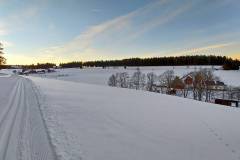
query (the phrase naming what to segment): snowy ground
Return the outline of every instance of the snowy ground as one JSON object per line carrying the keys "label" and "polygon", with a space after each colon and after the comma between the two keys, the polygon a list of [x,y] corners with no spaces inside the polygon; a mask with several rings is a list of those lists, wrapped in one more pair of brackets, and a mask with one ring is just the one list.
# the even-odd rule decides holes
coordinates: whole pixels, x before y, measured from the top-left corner
{"label": "snowy ground", "polygon": [[236,123],[240,121],[240,110],[237,108],[232,108],[175,97],[147,92],[93,85],[32,77],[29,78],[37,85],[41,99],[41,106],[53,144],[57,152],[57,156],[61,159],[71,159],[96,160],[100,159],[109,160],[157,160],[161,159],[168,160],[211,160],[215,159],[222,160],[240,160],[240,129]]}
{"label": "snowy ground", "polygon": [[[131,74],[136,71],[136,67],[129,67],[126,69],[121,68],[123,67],[120,67],[116,68],[109,68],[105,69],[99,68],[95,68],[75,69],[77,68],[69,69],[58,69],[57,72],[53,73],[44,74],[38,75],[37,76],[56,79],[65,80],[67,81],[80,82],[91,84],[107,85],[108,80],[111,75],[116,73],[119,72],[127,72]],[[170,66],[165,66],[167,67],[140,67],[141,71],[145,73],[152,72],[156,73],[158,76],[167,70],[172,69],[174,70],[175,74],[181,77],[186,74],[192,71],[201,69],[202,68],[212,68],[212,66],[196,66],[198,67],[192,66],[187,67],[185,66],[178,66],[174,67]],[[238,71],[233,71],[215,70],[214,73],[218,76],[219,76],[221,80],[227,84],[227,85],[240,86],[240,70]],[[220,66],[215,66],[215,68],[220,68]]]}
{"label": "snowy ground", "polygon": [[[142,91],[118,88],[114,88],[102,85],[98,85],[81,83],[84,78],[87,83],[101,82],[114,71],[126,71],[123,69],[111,69],[105,70],[101,69],[91,70],[68,69],[53,73],[57,75],[66,71],[69,74],[77,72],[71,76],[64,76],[71,79],[65,81],[28,76],[24,77],[6,75],[9,70],[0,75],[0,160],[80,160],[136,160],[157,160],[161,159],[168,160],[211,160],[215,159],[222,160],[240,160],[240,129],[237,122],[240,122],[240,109],[234,108],[196,101],[177,97]],[[239,72],[228,72],[218,71],[224,74],[228,73],[236,76]],[[177,69],[183,74],[189,70],[184,69]],[[74,82],[69,82],[74,80],[73,76],[77,77],[78,83]],[[153,70],[145,68],[144,73]],[[128,68],[129,73],[136,70]],[[165,71],[158,69],[158,73]]]}
{"label": "snowy ground", "polygon": [[38,99],[35,94],[33,88],[31,81],[24,78],[19,77],[15,76],[8,76],[0,77],[0,85],[1,89],[0,94],[0,160],[38,160],[51,160],[51,159],[55,160],[56,158],[55,154],[50,144],[47,132],[40,110],[39,111]]}

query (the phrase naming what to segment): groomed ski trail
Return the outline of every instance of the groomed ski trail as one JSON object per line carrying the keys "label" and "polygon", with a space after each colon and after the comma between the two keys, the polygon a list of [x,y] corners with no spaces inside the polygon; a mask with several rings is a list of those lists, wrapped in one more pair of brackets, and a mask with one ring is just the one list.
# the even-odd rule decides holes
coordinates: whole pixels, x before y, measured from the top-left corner
{"label": "groomed ski trail", "polygon": [[20,77],[13,77],[15,76],[9,78],[15,78],[16,82],[11,92],[10,93],[8,102],[5,107],[1,107],[0,116],[0,159],[3,160],[56,160],[55,154],[49,140],[44,122],[42,118],[41,113],[38,102],[38,100],[30,80]]}

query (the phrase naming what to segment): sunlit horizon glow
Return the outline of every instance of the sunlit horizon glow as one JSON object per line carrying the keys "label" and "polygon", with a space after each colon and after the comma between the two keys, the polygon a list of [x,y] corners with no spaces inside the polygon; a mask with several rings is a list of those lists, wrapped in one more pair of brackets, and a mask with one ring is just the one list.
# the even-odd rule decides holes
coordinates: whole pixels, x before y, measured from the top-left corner
{"label": "sunlit horizon glow", "polygon": [[113,0],[104,0],[100,1],[96,0],[87,1],[69,0],[58,1],[38,0],[33,1],[27,0],[18,1],[10,0],[0,0],[0,41],[4,46],[5,57],[7,58],[7,64],[32,64],[49,62],[56,63],[74,61],[109,60],[137,57],[143,58],[148,57],[178,56],[189,55],[218,55],[230,57],[234,59],[240,59],[240,21],[239,17],[240,13],[240,1],[236,0],[221,0],[217,1],[199,0],[192,1],[188,0],[177,1],[175,0],[124,0],[117,2]]}
{"label": "sunlit horizon glow", "polygon": [[[122,57],[100,58],[95,58],[85,59],[85,60],[80,57],[76,59],[59,59],[59,60],[52,58],[52,60],[48,59],[47,60],[43,58],[43,59],[34,58],[17,56],[10,57],[13,55],[6,55],[8,56],[4,56],[8,59],[8,61],[7,65],[27,65],[41,63],[53,63],[59,65],[60,63],[64,63],[76,61],[86,62],[89,61],[106,60],[119,60],[131,58],[146,58],[161,57],[165,57],[163,56],[143,56],[136,56]],[[239,55],[240,53],[232,54],[226,56],[229,58],[231,58],[235,60],[235,59],[240,60],[240,56]],[[171,55],[176,57],[179,56],[187,56],[185,55]],[[199,55],[201,55],[200,53]],[[220,56],[222,56],[221,54]],[[167,55],[166,57],[168,57]]]}

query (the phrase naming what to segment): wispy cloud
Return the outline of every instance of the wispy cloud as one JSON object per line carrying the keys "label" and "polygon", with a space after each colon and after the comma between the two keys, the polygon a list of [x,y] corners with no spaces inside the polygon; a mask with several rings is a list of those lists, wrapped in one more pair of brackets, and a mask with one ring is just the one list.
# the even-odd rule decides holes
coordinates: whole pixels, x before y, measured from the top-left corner
{"label": "wispy cloud", "polygon": [[230,42],[228,43],[224,43],[214,44],[206,46],[199,47],[195,48],[191,48],[183,50],[169,52],[168,55],[176,56],[179,55],[189,55],[206,54],[221,54],[221,50],[222,50],[235,45],[239,43],[237,42]]}
{"label": "wispy cloud", "polygon": [[36,7],[31,6],[19,11],[10,14],[5,17],[0,17],[1,21],[0,22],[0,41],[3,45],[5,49],[7,49],[14,46],[13,42],[11,42],[8,40],[6,40],[6,37],[8,37],[15,32],[21,30],[21,27],[28,21],[29,21],[36,16],[38,12],[38,8]]}
{"label": "wispy cloud", "polygon": [[171,10],[169,11],[164,14],[154,18],[148,21],[142,25],[141,24],[140,28],[128,37],[129,39],[133,39],[138,37],[143,34],[153,29],[162,25],[166,24],[172,20],[174,20],[176,17],[190,9],[192,5],[193,4],[189,3],[187,4],[183,4],[183,5],[176,8],[177,9]]}
{"label": "wispy cloud", "polygon": [[[127,14],[110,20],[94,26],[90,27],[85,31],[78,36],[72,41],[65,46],[71,47],[76,45],[82,49],[86,48],[88,46],[95,40],[99,37],[98,36],[111,34],[113,32],[117,34],[119,31],[124,30],[134,24],[131,24],[133,20],[134,19],[139,16],[148,14],[150,12],[159,7],[165,3],[167,3],[167,1],[165,0],[162,0],[151,3],[143,7],[131,12]],[[114,37],[107,37],[112,39]]]}
{"label": "wispy cloud", "polygon": [[8,30],[6,26],[3,22],[0,22],[0,36],[3,36],[8,34]]}
{"label": "wispy cloud", "polygon": [[56,25],[54,23],[50,23],[48,26],[49,31],[50,30],[52,30],[56,29]]}
{"label": "wispy cloud", "polygon": [[[186,31],[181,28],[177,29],[176,35],[168,34],[170,35],[164,34],[164,30],[170,30],[176,27],[181,23],[188,24],[187,22],[178,21],[180,17],[184,20],[191,20],[196,17],[187,16],[190,14],[200,12],[197,14],[202,14],[202,12],[211,9],[212,6],[219,6],[217,0],[215,3],[211,2],[211,6],[205,6],[205,1],[200,5],[200,1],[182,1],[182,3],[171,0],[157,0],[155,1],[124,15],[119,16],[96,25],[90,26],[70,41],[63,43],[63,44],[41,49],[36,52],[33,57],[34,61],[49,61],[57,63],[61,61],[83,60],[106,59],[122,58],[138,56],[142,57],[150,55],[155,56],[198,54],[208,54],[219,53],[223,50],[232,46],[235,43],[225,43],[237,40],[231,37],[237,36],[235,31],[233,35],[231,30],[227,31],[232,33],[226,34],[226,29],[229,25],[222,24],[221,26],[218,24],[209,26],[188,28],[190,29]],[[38,7],[32,6],[17,14],[8,17],[10,20],[9,26],[23,23],[31,19],[37,15],[39,11]],[[151,39],[152,42],[156,37],[156,41],[160,41],[157,45],[160,43],[160,48],[148,49],[152,47],[144,44],[143,45],[142,49],[138,40],[143,41],[146,37]],[[1,31],[1,23],[0,26],[0,35],[3,34],[10,33],[7,29],[12,27],[5,27],[4,24]],[[153,34],[155,28],[158,34],[163,33],[162,39],[154,35],[150,38],[150,34]],[[224,35],[218,32],[209,34],[208,30],[225,30]],[[56,27],[53,22],[46,26],[50,30],[54,30]],[[167,41],[163,39],[170,39],[175,36],[175,40],[171,41]],[[90,12],[102,12],[98,9],[94,9]],[[196,7],[200,10],[195,11]],[[184,31],[183,35],[179,32]],[[169,24],[175,21],[176,23]],[[164,44],[161,44],[161,39]],[[143,49],[148,48],[145,50],[140,50]]]}
{"label": "wispy cloud", "polygon": [[185,52],[188,53],[199,53],[205,51],[209,51],[217,49],[222,48],[228,47],[233,45],[237,43],[225,43],[223,44],[216,44],[208,46],[197,48],[191,49]]}
{"label": "wispy cloud", "polygon": [[37,15],[39,10],[37,6],[30,6],[26,8],[25,8],[14,13],[12,13],[4,17],[0,17],[1,18],[0,27],[0,36],[3,35],[7,35],[15,31],[20,29],[22,25],[26,24],[26,22],[28,22]]}
{"label": "wispy cloud", "polygon": [[92,9],[91,12],[96,13],[102,12],[102,10],[100,9]]}
{"label": "wispy cloud", "polygon": [[[134,40],[139,37],[143,34],[157,27],[164,25],[173,20],[179,15],[185,12],[191,8],[191,3],[184,4],[180,4],[180,5],[176,7],[172,7],[169,3],[171,1],[165,0],[159,0],[148,4],[125,15],[123,15],[97,25],[90,27],[84,31],[74,39],[60,46],[51,47],[46,49],[41,53],[50,53],[56,55],[62,55],[66,54],[75,55],[77,54],[82,55],[87,54],[86,50],[94,50],[96,43],[108,42],[109,46],[120,43],[127,43]],[[168,10],[160,13],[156,15],[151,19],[148,18],[149,16],[164,7]],[[142,17],[146,18],[142,20]]]}
{"label": "wispy cloud", "polygon": [[24,8],[24,9],[17,12],[17,13],[10,15],[9,15],[7,19],[11,22],[20,23],[24,23],[26,19],[27,20],[29,20],[30,19],[35,17],[33,16],[36,16],[39,10],[37,6],[30,6],[26,8]]}
{"label": "wispy cloud", "polygon": [[160,51],[155,52],[145,53],[140,54],[142,58],[143,57],[156,57],[160,55],[169,56],[177,56],[194,55],[203,55],[201,54],[208,55],[213,55],[211,54],[218,55],[226,55],[226,53],[221,51],[228,49],[229,48],[233,48],[237,46],[239,46],[240,43],[238,42],[231,42],[227,43],[220,43],[210,44],[210,45],[193,48],[183,49],[174,49],[166,51],[158,52]]}

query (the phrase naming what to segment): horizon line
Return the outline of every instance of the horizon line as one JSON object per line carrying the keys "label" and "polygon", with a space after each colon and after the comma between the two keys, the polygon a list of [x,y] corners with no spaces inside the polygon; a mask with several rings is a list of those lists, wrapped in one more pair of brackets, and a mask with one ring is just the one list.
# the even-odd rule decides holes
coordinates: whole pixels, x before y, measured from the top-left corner
{"label": "horizon line", "polygon": [[144,57],[134,57],[124,58],[108,59],[91,60],[84,61],[82,60],[76,60],[64,62],[55,63],[53,62],[47,62],[49,61],[43,62],[32,63],[24,64],[6,64],[8,63],[1,65],[4,66],[18,66],[29,65],[44,64],[48,63],[50,64],[54,64],[58,65],[62,63],[81,62],[84,63],[88,62],[105,61],[116,61],[120,60],[118,61],[129,59],[143,59],[160,58],[166,58],[175,57],[173,58],[180,57],[186,57],[203,56],[212,56],[221,57],[225,57],[229,59],[230,57],[232,60],[236,60],[240,61],[240,56],[239,58],[237,57],[222,55],[203,55],[199,54],[197,55],[188,55],[172,56],[160,56]]}

